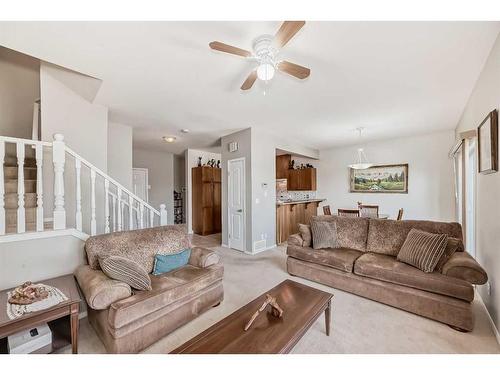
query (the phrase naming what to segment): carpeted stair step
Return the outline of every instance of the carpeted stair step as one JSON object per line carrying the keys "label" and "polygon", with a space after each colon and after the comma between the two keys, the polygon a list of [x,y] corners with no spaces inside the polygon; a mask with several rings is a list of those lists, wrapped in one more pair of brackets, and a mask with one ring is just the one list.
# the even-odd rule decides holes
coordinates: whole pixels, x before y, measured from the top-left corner
{"label": "carpeted stair step", "polygon": [[[16,193],[8,193],[4,195],[5,199],[5,208],[8,209],[17,209],[18,207],[18,194]],[[24,197],[25,199],[25,208],[35,208],[37,204],[37,197],[36,193],[26,193]]]}
{"label": "carpeted stair step", "polygon": [[[13,179],[17,179],[18,175],[18,167],[16,166],[4,166],[4,179],[7,180]],[[34,179],[36,180],[37,173],[37,169],[36,167],[28,166],[24,166],[24,178],[27,179]]]}
{"label": "carpeted stair step", "polygon": [[[17,193],[17,188],[18,180],[16,179],[8,179],[10,180],[5,180],[5,193]],[[25,179],[24,181],[25,193],[36,193],[36,179]]]}

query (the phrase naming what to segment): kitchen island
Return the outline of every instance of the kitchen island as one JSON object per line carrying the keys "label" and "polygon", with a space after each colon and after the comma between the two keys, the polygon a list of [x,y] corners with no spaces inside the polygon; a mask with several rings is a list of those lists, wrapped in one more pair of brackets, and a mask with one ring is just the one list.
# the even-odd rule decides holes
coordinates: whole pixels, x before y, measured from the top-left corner
{"label": "kitchen island", "polygon": [[280,244],[286,241],[291,234],[298,233],[298,224],[309,224],[310,218],[317,215],[317,210],[320,203],[326,199],[306,199],[308,200],[284,201],[278,201],[276,204],[276,235],[277,243]]}

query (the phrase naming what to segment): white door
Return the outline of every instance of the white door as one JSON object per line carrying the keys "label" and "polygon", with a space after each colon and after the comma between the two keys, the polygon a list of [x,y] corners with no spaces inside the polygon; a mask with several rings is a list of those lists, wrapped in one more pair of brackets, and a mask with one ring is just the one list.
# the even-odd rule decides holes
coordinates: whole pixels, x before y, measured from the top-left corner
{"label": "white door", "polygon": [[140,198],[147,202],[148,202],[148,169],[144,168],[133,168],[133,193],[135,194]]}
{"label": "white door", "polygon": [[245,158],[228,160],[228,243],[228,247],[242,251],[245,251]]}

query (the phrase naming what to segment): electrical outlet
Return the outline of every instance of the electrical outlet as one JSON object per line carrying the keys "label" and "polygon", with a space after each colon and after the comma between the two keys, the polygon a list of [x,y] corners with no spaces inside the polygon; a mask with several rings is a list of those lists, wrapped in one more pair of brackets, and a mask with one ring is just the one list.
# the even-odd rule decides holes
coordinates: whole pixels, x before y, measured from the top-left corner
{"label": "electrical outlet", "polygon": [[487,282],[486,286],[487,290],[487,293],[489,297],[491,294],[491,286],[490,282]]}

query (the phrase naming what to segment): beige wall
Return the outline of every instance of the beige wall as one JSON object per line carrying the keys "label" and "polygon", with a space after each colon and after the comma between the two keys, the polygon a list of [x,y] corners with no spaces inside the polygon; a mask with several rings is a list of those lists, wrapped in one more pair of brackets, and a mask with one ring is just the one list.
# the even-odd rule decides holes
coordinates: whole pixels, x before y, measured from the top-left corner
{"label": "beige wall", "polygon": [[132,128],[129,126],[117,123],[109,122],[108,127],[107,162],[107,171],[108,175],[120,183],[126,188],[132,191],[132,167],[133,163]]}
{"label": "beige wall", "polygon": [[0,135],[21,138],[32,138],[32,130],[33,108],[35,100],[40,99],[40,64],[39,60],[6,48],[0,47]]}
{"label": "beige wall", "polygon": [[[489,175],[477,174],[477,194],[476,198],[477,206],[476,215],[477,219],[476,242],[476,257],[478,261],[487,271],[492,294],[488,294],[487,286],[479,286],[478,290],[498,330],[500,330],[500,253],[499,249],[500,239],[500,201],[499,197],[500,191],[500,171]],[[480,76],[475,86],[456,129],[457,134],[463,131],[476,128],[492,109],[499,109],[500,103],[500,35],[496,41]]]}
{"label": "beige wall", "polygon": [[149,204],[158,210],[160,205],[165,203],[168,216],[168,224],[173,224],[173,201],[174,175],[173,154],[168,152],[162,152],[133,148],[133,168],[148,168],[148,182],[151,187],[149,191]]}
{"label": "beige wall", "polygon": [[404,208],[404,219],[422,219],[448,221],[455,220],[454,182],[453,165],[452,161],[447,154],[454,143],[454,134],[453,130],[424,135],[393,139],[369,143],[363,147],[370,162],[377,164],[398,164],[409,163],[408,184],[408,194],[349,193],[349,170],[347,166],[355,161],[358,146],[353,146],[320,151],[320,159],[318,164],[318,186],[317,197],[328,199],[323,204],[330,205],[332,209],[345,208],[355,208],[358,200],[368,204],[379,204],[381,213],[389,214],[391,218],[395,218],[399,208]]}

